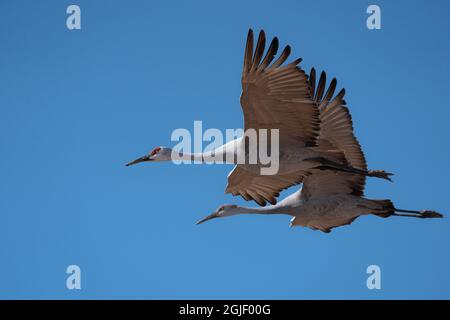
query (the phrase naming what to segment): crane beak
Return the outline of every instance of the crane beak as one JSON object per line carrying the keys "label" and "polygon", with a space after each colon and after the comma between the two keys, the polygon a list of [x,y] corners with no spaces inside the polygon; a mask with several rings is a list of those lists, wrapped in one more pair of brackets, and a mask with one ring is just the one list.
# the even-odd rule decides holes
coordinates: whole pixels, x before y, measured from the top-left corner
{"label": "crane beak", "polygon": [[215,218],[220,217],[220,215],[216,212],[215,212],[211,214],[198,221],[196,224],[198,225],[203,223],[207,221]]}
{"label": "crane beak", "polygon": [[144,156],[137,159],[127,163],[126,166],[130,166],[141,162],[151,161],[152,159],[147,155]]}

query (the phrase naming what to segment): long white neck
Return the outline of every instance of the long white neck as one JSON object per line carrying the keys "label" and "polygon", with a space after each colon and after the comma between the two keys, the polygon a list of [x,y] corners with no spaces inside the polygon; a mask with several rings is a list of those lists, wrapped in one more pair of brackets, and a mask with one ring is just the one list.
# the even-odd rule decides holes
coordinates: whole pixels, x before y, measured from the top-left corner
{"label": "long white neck", "polygon": [[207,153],[209,153],[210,152],[202,153],[194,153],[184,152],[180,152],[179,155],[179,159],[182,160],[200,162],[212,162],[211,159],[211,155]]}
{"label": "long white neck", "polygon": [[178,155],[179,160],[183,160],[199,162],[204,163],[223,163],[236,164],[238,157],[237,155],[239,151],[241,138],[238,138],[227,143],[211,151],[201,152],[197,153],[179,152]]}
{"label": "long white neck", "polygon": [[269,205],[271,206],[261,207],[248,207],[236,206],[238,207],[232,209],[232,211],[230,215],[247,214],[286,214],[290,215],[290,211],[289,209],[282,206],[276,205]]}

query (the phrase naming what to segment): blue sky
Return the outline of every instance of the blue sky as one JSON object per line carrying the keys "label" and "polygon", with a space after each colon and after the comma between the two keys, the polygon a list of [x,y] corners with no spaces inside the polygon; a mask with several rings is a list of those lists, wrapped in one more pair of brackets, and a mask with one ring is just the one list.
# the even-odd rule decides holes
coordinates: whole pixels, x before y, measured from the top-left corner
{"label": "blue sky", "polygon": [[[401,208],[432,209],[449,214],[449,116],[450,26],[448,1],[246,1],[2,1],[0,25],[0,155],[0,298],[290,298],[450,298],[449,219],[431,220],[364,217],[329,234],[288,227],[289,217],[240,216],[196,226],[195,222],[221,204],[245,202],[224,193],[229,166],[154,164],[125,168],[123,164],[159,145],[173,145],[169,136],[175,128],[192,128],[194,120],[202,120],[204,128],[239,128],[243,123],[239,104],[241,67],[247,29],[264,29],[269,37],[278,36],[282,45],[291,44],[294,58],[301,55],[303,68],[324,69],[347,90],[346,99],[354,119],[356,133],[365,151],[370,167],[395,172],[394,183],[369,179],[365,195],[372,198],[390,198]],[[365,27],[367,5],[378,4],[382,11],[382,30],[370,31]],[[72,3],[81,6],[82,29],[70,31],[66,28],[66,7]],[[373,263],[382,267],[382,290],[366,289],[366,268]],[[82,272],[82,290],[66,290],[66,266],[78,264]]]}

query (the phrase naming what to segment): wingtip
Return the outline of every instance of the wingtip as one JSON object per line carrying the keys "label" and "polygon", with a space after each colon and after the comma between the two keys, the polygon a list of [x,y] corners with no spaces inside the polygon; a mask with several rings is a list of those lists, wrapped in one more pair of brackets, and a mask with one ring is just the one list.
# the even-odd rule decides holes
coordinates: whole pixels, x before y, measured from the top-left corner
{"label": "wingtip", "polygon": [[258,42],[263,41],[265,42],[266,38],[266,37],[265,33],[263,29],[261,29],[259,33],[258,40]]}
{"label": "wingtip", "polygon": [[286,45],[285,50],[288,56],[289,54],[290,56],[291,50],[291,46],[290,45]]}

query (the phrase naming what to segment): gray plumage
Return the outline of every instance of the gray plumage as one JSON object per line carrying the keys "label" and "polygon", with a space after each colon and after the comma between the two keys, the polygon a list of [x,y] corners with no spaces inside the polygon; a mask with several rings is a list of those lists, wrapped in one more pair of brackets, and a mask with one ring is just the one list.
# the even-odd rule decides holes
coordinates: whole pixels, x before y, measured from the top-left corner
{"label": "gray plumage", "polygon": [[[260,31],[255,49],[253,31],[249,29],[244,56],[244,61],[241,81],[242,85],[241,104],[244,117],[244,130],[253,129],[257,131],[275,129],[279,130],[279,164],[278,173],[271,175],[261,175],[261,170],[266,164],[242,164],[235,160],[247,156],[246,139],[238,138],[209,152],[197,153],[180,153],[181,159],[206,162],[221,158],[231,159],[228,163],[237,164],[228,176],[228,182],[224,192],[242,196],[246,200],[253,200],[263,207],[267,203],[275,204],[281,191],[291,186],[301,183],[309,175],[318,170],[328,170],[358,173],[364,176],[371,176],[389,180],[391,174],[383,171],[367,170],[364,159],[360,159],[350,162],[345,160],[347,155],[342,152],[331,137],[326,141],[321,138],[321,132],[333,129],[336,133],[345,135],[352,130],[351,123],[345,122],[340,123],[333,111],[335,106],[345,104],[343,99],[345,91],[341,91],[335,96],[336,80],[332,80],[327,89],[325,73],[322,73],[316,87],[315,74],[313,69],[309,77],[300,67],[301,57],[285,65],[291,51],[288,45],[276,59],[279,44],[277,37],[273,38],[265,55],[266,37],[264,31]],[[149,154],[128,163],[127,166],[146,161],[170,161],[172,149],[164,147],[156,147]],[[358,177],[359,188],[364,185],[364,177]],[[349,148],[347,153],[354,153],[360,146],[354,146],[355,150]],[[326,106],[331,112],[321,112]],[[333,127],[323,125],[324,120]]]}
{"label": "gray plumage", "polygon": [[[362,215],[373,214],[380,217],[401,216],[424,218],[442,218],[441,214],[431,210],[418,211],[397,209],[390,200],[376,200],[364,198],[365,176],[342,171],[313,169],[303,180],[303,188],[297,191],[276,204],[271,206],[256,208],[241,207],[234,205],[225,205],[220,207],[212,214],[199,221],[199,224],[214,218],[230,216],[243,213],[256,214],[286,214],[292,216],[290,225],[307,227],[328,233],[333,228],[349,224]],[[352,119],[343,99],[344,91],[341,92],[329,103],[337,82],[333,79],[323,99],[326,77],[322,72],[316,91],[311,90],[311,95],[316,101],[320,101],[318,109],[319,110],[320,128],[317,146],[317,150],[339,150],[345,157],[344,162],[355,168],[367,170],[366,160],[360,145],[353,132]],[[314,88],[315,70],[312,69],[310,78],[311,88]],[[408,213],[403,214],[397,212]]]}

